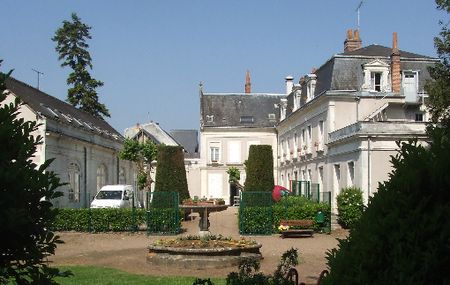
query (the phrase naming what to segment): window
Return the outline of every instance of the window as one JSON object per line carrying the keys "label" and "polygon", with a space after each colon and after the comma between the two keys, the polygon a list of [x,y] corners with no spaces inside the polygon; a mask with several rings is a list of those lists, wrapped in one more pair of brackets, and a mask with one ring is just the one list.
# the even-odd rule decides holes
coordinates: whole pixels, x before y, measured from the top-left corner
{"label": "window", "polygon": [[68,177],[69,189],[68,198],[70,202],[79,202],[80,200],[80,170],[78,165],[74,163],[71,163],[68,168]]}
{"label": "window", "polygon": [[214,115],[206,115],[206,121],[212,123],[210,122],[214,122]]}
{"label": "window", "polygon": [[352,161],[350,162],[348,162],[348,186],[353,186],[354,184],[354,173],[355,175],[354,170],[355,172],[354,162]]}
{"label": "window", "polygon": [[311,126],[307,126],[307,132],[306,147],[306,151],[307,153],[311,153],[311,149],[312,133],[312,128]]}
{"label": "window", "polygon": [[254,121],[254,117],[252,116],[241,116],[240,118],[240,122],[243,123],[253,123]]}
{"label": "window", "polygon": [[239,141],[229,141],[228,144],[228,162],[231,163],[241,163],[241,142]]}
{"label": "window", "polygon": [[391,91],[391,87],[389,83],[389,78],[388,78],[390,66],[381,60],[378,59],[371,62],[367,63],[363,65],[364,78],[364,82],[362,86],[362,90],[365,91],[384,92]]}
{"label": "window", "polygon": [[371,75],[371,90],[373,90],[379,92],[381,91],[381,77],[382,73],[378,72],[372,72]]}
{"label": "window", "polygon": [[274,113],[269,113],[268,116],[269,121],[275,121],[276,119],[276,117]]}
{"label": "window", "polygon": [[416,113],[415,116],[415,121],[418,122],[423,122],[423,113]]}
{"label": "window", "polygon": [[106,165],[102,164],[97,168],[97,193],[105,184],[106,186],[107,176]]}
{"label": "window", "polygon": [[294,157],[297,157],[297,150],[299,146],[298,145],[298,136],[296,132],[294,135],[294,144],[293,148],[294,152]]}
{"label": "window", "polygon": [[340,165],[338,164],[334,164],[334,183],[333,187],[334,191],[334,195],[337,195],[339,193],[340,185],[340,180],[341,176],[340,171]]}
{"label": "window", "polygon": [[126,174],[125,169],[124,167],[120,167],[119,172],[119,184],[126,184]]}
{"label": "window", "polygon": [[209,146],[210,154],[210,162],[219,162],[220,160],[220,143],[216,142],[212,142],[211,144],[210,142],[210,148]]}
{"label": "window", "polygon": [[307,77],[307,84],[306,82],[307,88],[307,101],[313,100],[315,91],[316,84],[316,80],[317,76],[314,74],[308,74]]}
{"label": "window", "polygon": [[323,166],[322,166],[318,168],[318,182],[320,185],[322,189],[323,181]]}
{"label": "window", "polygon": [[307,179],[308,181],[312,181],[312,173],[311,169],[308,169],[307,171],[308,175]]}

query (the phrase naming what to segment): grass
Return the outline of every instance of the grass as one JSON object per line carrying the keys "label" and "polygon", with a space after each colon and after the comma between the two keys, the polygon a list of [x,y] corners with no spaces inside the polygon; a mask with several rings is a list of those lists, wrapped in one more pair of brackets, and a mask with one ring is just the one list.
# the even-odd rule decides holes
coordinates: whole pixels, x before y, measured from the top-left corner
{"label": "grass", "polygon": [[[59,266],[58,268],[62,271],[70,270],[73,274],[73,276],[67,277],[59,277],[54,280],[62,285],[90,285],[94,284],[101,285],[125,285],[129,284],[138,285],[149,285],[153,284],[164,285],[192,285],[197,277],[175,276],[167,276],[161,277],[140,275],[128,273],[120,270],[94,266]],[[215,278],[210,278],[214,285],[226,285],[225,279]]]}

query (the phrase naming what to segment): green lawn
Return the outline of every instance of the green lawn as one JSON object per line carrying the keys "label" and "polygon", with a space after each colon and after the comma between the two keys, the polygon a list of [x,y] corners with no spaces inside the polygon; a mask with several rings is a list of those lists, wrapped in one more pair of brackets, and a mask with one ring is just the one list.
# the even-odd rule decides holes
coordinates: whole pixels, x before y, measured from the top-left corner
{"label": "green lawn", "polygon": [[[197,277],[174,276],[166,277],[161,277],[138,275],[129,273],[116,269],[91,266],[62,266],[58,267],[61,271],[70,270],[74,275],[66,278],[60,277],[55,279],[60,285],[90,285],[94,284],[103,285],[124,285],[128,284],[145,285],[157,284],[168,285],[192,285]],[[213,278],[210,280],[216,285],[226,285],[225,279]]]}

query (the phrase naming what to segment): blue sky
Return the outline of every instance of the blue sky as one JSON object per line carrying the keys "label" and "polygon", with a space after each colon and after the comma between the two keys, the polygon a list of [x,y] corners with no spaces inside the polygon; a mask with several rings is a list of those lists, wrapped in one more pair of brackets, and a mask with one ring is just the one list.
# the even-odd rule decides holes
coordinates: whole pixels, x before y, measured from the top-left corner
{"label": "blue sky", "polygon": [[[37,76],[33,68],[44,73],[40,81],[40,90],[65,101],[67,90],[66,79],[70,69],[61,67],[51,39],[63,20],[70,19],[71,12],[76,12],[83,22],[92,26],[89,50],[93,59],[93,77],[106,83],[98,91],[101,102],[109,108],[112,117],[106,120],[121,133],[127,127],[152,120],[158,122],[165,129],[199,129],[199,101],[198,84],[203,81],[205,92],[244,92],[245,70],[251,70],[252,92],[284,93],[284,76],[293,75],[296,81],[314,67],[319,67],[334,54],[342,52],[346,29],[357,27],[357,14],[355,10],[361,0],[318,0],[312,1],[270,0],[232,0],[222,1],[192,0],[138,1],[42,0],[38,1],[2,0],[0,22],[1,27],[0,58],[4,60],[1,71],[14,69],[13,76],[33,86],[37,86]],[[436,56],[432,38],[440,31],[438,20],[448,21],[448,15],[435,9],[434,0],[365,0],[360,11],[360,33],[364,46],[374,43],[387,46],[392,45],[392,32],[398,32],[399,49],[430,56]]]}

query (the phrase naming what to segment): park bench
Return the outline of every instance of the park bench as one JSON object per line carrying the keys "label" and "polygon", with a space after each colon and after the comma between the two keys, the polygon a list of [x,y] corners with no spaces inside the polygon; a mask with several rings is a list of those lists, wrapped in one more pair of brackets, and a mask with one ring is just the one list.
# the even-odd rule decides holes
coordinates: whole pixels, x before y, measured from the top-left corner
{"label": "park bench", "polygon": [[[312,236],[314,232],[313,225],[315,224],[314,220],[306,219],[303,220],[282,220],[281,219],[280,224],[284,226],[289,226],[289,228],[290,229],[281,231],[281,236],[282,238],[289,237],[297,237],[307,235],[311,237],[313,237]],[[298,227],[296,228],[291,228],[293,227]]]}

